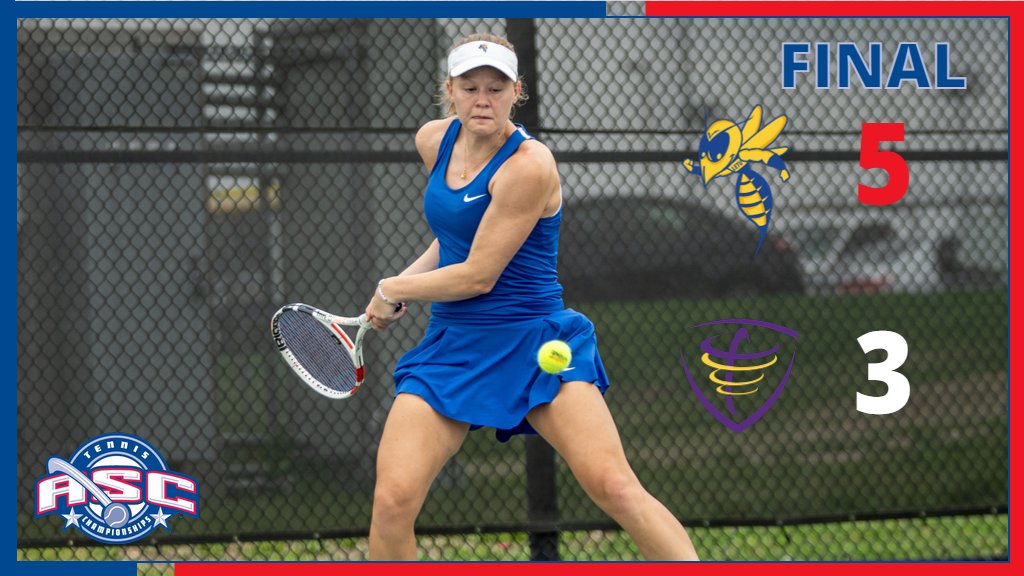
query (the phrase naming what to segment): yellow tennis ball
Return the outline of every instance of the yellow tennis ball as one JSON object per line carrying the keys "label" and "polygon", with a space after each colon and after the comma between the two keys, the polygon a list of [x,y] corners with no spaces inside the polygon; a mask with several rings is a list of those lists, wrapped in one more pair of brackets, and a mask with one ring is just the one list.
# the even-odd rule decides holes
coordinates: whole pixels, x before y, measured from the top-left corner
{"label": "yellow tennis ball", "polygon": [[570,347],[566,342],[559,340],[551,340],[543,344],[539,349],[537,359],[539,365],[542,370],[548,373],[555,374],[560,373],[568,367],[572,359],[572,353]]}

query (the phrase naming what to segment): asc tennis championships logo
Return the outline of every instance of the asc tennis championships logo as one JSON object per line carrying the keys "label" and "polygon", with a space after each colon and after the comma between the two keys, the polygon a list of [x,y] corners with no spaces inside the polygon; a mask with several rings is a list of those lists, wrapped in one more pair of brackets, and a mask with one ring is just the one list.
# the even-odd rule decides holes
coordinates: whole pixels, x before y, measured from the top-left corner
{"label": "asc tennis championships logo", "polygon": [[198,484],[193,478],[170,471],[160,454],[148,443],[132,435],[115,433],[100,436],[84,443],[67,462],[55,456],[47,462],[47,475],[37,480],[35,494],[36,517],[59,514],[65,519],[64,530],[73,526],[90,538],[108,544],[125,544],[139,540],[160,526],[170,531],[167,521],[176,514],[198,518]]}

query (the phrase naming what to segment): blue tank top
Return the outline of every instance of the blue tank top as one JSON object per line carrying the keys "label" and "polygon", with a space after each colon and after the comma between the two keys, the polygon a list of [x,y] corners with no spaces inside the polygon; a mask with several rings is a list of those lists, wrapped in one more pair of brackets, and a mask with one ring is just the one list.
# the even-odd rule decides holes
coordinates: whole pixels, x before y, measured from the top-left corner
{"label": "blue tank top", "polygon": [[[483,324],[544,316],[564,309],[561,286],[557,278],[557,257],[561,207],[556,214],[539,220],[529,236],[502,273],[490,292],[466,300],[432,303],[432,317],[444,321],[463,324]],[[491,200],[488,185],[495,172],[518,148],[522,142],[532,138],[520,124],[490,161],[470,183],[458,189],[449,188],[445,178],[454,145],[461,126],[459,119],[454,119],[445,133],[425,191],[424,210],[429,226],[439,242],[440,253],[439,268],[463,262],[467,259],[477,228]]]}

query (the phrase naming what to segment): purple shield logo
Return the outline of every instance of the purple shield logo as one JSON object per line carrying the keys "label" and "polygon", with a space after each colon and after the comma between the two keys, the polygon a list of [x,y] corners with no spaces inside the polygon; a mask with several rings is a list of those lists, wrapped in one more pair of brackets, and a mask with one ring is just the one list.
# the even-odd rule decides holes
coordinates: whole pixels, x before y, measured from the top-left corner
{"label": "purple shield logo", "polygon": [[[787,384],[795,360],[796,350],[789,354],[788,361],[778,355],[782,344],[779,340],[779,334],[796,341],[798,335],[795,330],[765,321],[742,319],[728,319],[697,324],[691,328],[715,326],[736,326],[726,350],[715,347],[715,340],[722,335],[721,331],[704,339],[700,346],[700,364],[694,364],[694,371],[690,369],[682,352],[681,359],[684,372],[691,387],[701,404],[717,419],[736,434],[743,431],[763,416],[775,403]],[[757,333],[756,342],[763,342],[769,338],[775,343],[769,347],[756,350],[740,351],[758,346],[752,341],[751,332]],[[782,373],[772,389],[772,373]]]}

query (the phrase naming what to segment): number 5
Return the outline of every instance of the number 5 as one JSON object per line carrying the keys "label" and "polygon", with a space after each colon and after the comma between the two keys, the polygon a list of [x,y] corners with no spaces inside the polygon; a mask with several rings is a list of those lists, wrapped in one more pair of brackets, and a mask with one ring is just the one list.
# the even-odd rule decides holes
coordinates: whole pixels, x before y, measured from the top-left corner
{"label": "number 5", "polygon": [[889,354],[883,362],[868,364],[868,379],[885,383],[888,387],[888,391],[884,396],[876,397],[857,393],[857,410],[863,413],[879,415],[891,414],[903,408],[909,399],[910,391],[909,382],[905,376],[895,371],[905,362],[908,354],[908,347],[906,341],[900,334],[889,331],[874,331],[859,336],[858,341],[865,354],[878,349],[884,350]]}
{"label": "number 5", "polygon": [[879,150],[879,146],[882,141],[904,142],[904,123],[863,123],[860,156],[860,166],[865,169],[882,168],[888,175],[888,183],[883,187],[879,188],[858,184],[858,200],[864,204],[881,206],[891,204],[900,200],[907,191],[909,183],[909,169],[904,158],[896,152]]}

